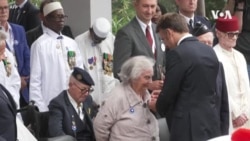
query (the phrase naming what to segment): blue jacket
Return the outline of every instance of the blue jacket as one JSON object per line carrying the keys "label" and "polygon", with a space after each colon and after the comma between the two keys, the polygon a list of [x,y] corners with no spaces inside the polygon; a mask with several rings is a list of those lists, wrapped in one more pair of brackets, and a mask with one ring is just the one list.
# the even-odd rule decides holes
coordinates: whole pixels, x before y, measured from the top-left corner
{"label": "blue jacket", "polygon": [[[24,28],[22,26],[15,24],[9,23],[12,29],[14,41],[14,47],[13,47],[15,51],[15,55],[17,63],[18,73],[19,71],[20,76],[29,76],[30,74],[30,50],[27,44],[26,35]],[[29,98],[28,89],[24,89],[24,90],[22,93],[22,95],[26,101],[27,103],[29,100]],[[7,44],[7,48],[10,49],[8,46]]]}

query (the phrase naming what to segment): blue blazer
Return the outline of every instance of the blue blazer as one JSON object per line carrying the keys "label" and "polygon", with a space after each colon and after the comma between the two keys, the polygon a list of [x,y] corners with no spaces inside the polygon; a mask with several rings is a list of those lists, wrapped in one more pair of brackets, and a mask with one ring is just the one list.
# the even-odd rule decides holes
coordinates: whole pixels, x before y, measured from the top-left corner
{"label": "blue blazer", "polygon": [[[19,71],[20,76],[29,76],[30,74],[30,50],[27,44],[26,35],[26,34],[23,27],[19,25],[11,23],[9,23],[12,29],[13,34],[14,38],[14,45],[15,55],[17,63],[18,73]],[[22,95],[27,103],[29,100],[28,88],[26,88],[22,93]],[[7,47],[10,51],[10,49],[7,44]]]}
{"label": "blue blazer", "polygon": [[15,54],[17,62],[18,67],[18,71],[21,77],[22,76],[29,76],[30,74],[30,51],[28,45],[27,46],[26,34],[23,27],[19,25],[10,23],[10,27],[11,26],[14,38],[14,46]]}

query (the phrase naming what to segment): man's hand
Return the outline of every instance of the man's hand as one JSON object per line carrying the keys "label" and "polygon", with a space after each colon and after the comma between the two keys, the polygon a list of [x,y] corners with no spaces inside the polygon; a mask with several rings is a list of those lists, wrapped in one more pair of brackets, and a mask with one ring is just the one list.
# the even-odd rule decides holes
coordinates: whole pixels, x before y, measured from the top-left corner
{"label": "man's hand", "polygon": [[154,90],[151,94],[151,98],[149,102],[148,100],[148,105],[149,109],[150,109],[155,112],[157,111],[156,108],[156,103],[159,95],[161,91],[162,90]]}
{"label": "man's hand", "polygon": [[148,89],[152,91],[155,90],[161,90],[163,86],[163,82],[165,81],[162,80],[155,80],[154,82],[153,80],[151,84],[150,84]]}
{"label": "man's hand", "polygon": [[245,124],[248,120],[247,116],[245,114],[241,114],[241,115],[237,117],[237,118],[233,120],[233,127],[236,128],[241,126]]}
{"label": "man's hand", "polygon": [[29,79],[28,75],[27,77],[22,76],[21,79],[21,92],[26,86],[27,88],[27,80]]}

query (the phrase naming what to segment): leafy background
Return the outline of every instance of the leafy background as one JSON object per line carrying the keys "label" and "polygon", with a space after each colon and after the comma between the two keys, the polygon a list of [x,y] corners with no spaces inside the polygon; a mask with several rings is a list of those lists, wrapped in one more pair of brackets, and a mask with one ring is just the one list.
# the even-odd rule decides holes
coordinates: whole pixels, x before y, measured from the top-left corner
{"label": "leafy background", "polygon": [[[123,26],[127,23],[133,18],[135,14],[132,4],[132,0],[112,0],[112,30],[114,34]],[[206,16],[210,19],[212,19],[211,10],[218,10],[222,9],[225,3],[225,0],[205,0],[206,10]],[[171,12],[176,11],[175,0],[159,0],[159,2],[163,4],[166,8],[168,12]],[[41,0],[29,0],[38,7],[40,6]],[[8,0],[10,4],[11,3],[14,3],[14,0]]]}

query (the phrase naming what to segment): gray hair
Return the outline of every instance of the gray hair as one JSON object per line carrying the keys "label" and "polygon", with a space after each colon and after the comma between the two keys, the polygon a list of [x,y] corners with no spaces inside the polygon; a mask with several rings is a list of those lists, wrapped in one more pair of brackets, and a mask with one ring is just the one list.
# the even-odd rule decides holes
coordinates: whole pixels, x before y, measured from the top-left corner
{"label": "gray hair", "polygon": [[136,56],[129,59],[122,65],[120,73],[118,74],[120,78],[123,83],[128,83],[137,78],[146,70],[148,70],[152,69],[153,72],[153,67],[155,62],[154,59],[144,56]]}

